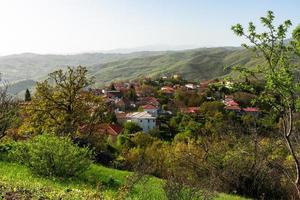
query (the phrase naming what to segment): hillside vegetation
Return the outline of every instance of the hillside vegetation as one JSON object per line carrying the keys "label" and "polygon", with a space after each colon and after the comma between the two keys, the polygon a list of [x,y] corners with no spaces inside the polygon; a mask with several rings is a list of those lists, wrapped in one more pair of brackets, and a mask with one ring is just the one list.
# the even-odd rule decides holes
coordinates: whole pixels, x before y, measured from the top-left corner
{"label": "hillside vegetation", "polygon": [[[168,52],[162,55],[153,56],[141,58],[136,58],[113,62],[108,63],[96,66],[90,68],[90,74],[96,77],[97,84],[101,85],[115,80],[134,79],[134,78],[146,76],[155,77],[162,75],[169,75],[177,73],[190,80],[206,80],[222,76],[228,74],[230,71],[230,67],[237,64],[243,64],[250,67],[255,61],[253,60],[250,52],[236,48],[202,48],[204,49],[199,49],[176,52]],[[223,69],[228,66],[227,70]]]}
{"label": "hillside vegetation", "polygon": [[[96,80],[96,85],[100,86],[116,80],[130,80],[145,76],[156,77],[162,75],[169,75],[177,73],[181,74],[185,79],[194,80],[206,80],[222,76],[228,74],[231,66],[238,64],[249,66],[255,65],[259,60],[253,58],[251,52],[237,48],[229,48],[222,47],[218,48],[204,48],[180,51],[154,52],[141,52],[126,54],[103,54],[99,53],[91,54],[63,55],[47,55],[25,54],[2,57],[0,57],[0,71],[10,82],[17,82],[30,79],[34,81],[44,79],[51,71],[68,66],[75,66],[80,65],[87,66],[90,76],[95,76]],[[25,89],[33,86],[33,81],[26,81],[13,87],[13,94],[19,93]],[[228,66],[227,70],[223,69]]]}
{"label": "hillside vegetation", "polygon": [[[6,198],[16,198],[29,197],[33,199],[43,198],[64,199],[85,199],[87,196],[90,199],[99,199],[101,196],[105,199],[114,199],[120,185],[124,184],[126,177],[133,174],[130,172],[107,168],[99,165],[92,165],[90,169],[77,179],[63,180],[38,177],[33,175],[27,167],[12,163],[0,162],[0,194],[6,193]],[[133,190],[131,195],[126,199],[137,199],[162,200],[166,199],[162,186],[163,182],[162,180],[155,178],[150,178],[144,185],[138,184]],[[229,199],[234,200],[244,200],[241,197],[223,194],[220,194],[215,197],[216,200],[225,200]]]}

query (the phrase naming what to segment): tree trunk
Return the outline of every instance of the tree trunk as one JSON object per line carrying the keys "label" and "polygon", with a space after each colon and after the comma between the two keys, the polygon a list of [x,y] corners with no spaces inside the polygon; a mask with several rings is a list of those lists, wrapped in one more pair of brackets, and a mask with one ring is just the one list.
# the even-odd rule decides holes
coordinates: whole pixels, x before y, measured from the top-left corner
{"label": "tree trunk", "polygon": [[291,110],[292,109],[289,109],[285,119],[283,119],[283,132],[285,141],[289,151],[294,161],[295,168],[296,174],[295,180],[293,184],[294,184],[296,190],[298,195],[298,199],[300,199],[300,164],[298,156],[296,154],[293,144],[292,144],[290,136],[291,136],[293,129],[292,130],[293,124],[293,114]]}

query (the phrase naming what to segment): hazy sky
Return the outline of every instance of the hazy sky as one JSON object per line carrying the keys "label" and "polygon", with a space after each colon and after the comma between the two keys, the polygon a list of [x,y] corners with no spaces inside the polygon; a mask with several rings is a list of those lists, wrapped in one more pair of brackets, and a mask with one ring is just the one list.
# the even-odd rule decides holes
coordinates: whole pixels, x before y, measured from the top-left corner
{"label": "hazy sky", "polygon": [[224,46],[239,45],[241,41],[233,35],[230,29],[231,25],[238,22],[245,24],[250,20],[257,22],[258,17],[264,15],[267,10],[273,10],[279,22],[285,19],[291,19],[295,26],[300,23],[300,0],[0,0],[0,55],[25,52],[46,53],[72,53],[116,49],[160,44],[175,46],[181,45],[204,46]]}

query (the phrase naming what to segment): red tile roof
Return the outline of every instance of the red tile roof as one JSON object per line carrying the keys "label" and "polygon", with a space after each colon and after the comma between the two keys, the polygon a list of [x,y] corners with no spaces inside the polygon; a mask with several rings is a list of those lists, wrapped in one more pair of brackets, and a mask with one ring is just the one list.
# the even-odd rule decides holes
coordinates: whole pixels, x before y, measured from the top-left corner
{"label": "red tile roof", "polygon": [[121,133],[123,129],[120,125],[116,124],[109,124],[109,128],[112,130],[111,134],[117,135]]}
{"label": "red tile roof", "polygon": [[231,106],[239,106],[239,105],[236,101],[232,100],[229,100],[224,102],[226,104],[224,105]]}
{"label": "red tile roof", "polygon": [[246,112],[257,112],[260,110],[258,108],[254,107],[249,107],[242,109]]}
{"label": "red tile roof", "polygon": [[144,109],[156,109],[156,107],[150,104],[148,104],[141,107]]}
{"label": "red tile roof", "polygon": [[232,106],[225,106],[225,109],[228,110],[241,110],[241,109],[238,105],[234,105]]}
{"label": "red tile roof", "polygon": [[187,108],[181,108],[181,112],[188,113],[197,113],[199,111],[199,107],[189,107]]}
{"label": "red tile roof", "polygon": [[165,93],[174,93],[175,92],[174,88],[167,86],[165,86],[161,88],[161,92],[162,91]]}

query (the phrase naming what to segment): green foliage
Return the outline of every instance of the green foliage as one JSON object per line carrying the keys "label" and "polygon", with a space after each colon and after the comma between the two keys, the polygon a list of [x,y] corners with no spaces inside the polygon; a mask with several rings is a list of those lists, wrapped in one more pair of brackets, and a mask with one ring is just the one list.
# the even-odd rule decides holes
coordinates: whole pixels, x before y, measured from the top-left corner
{"label": "green foliage", "polygon": [[125,93],[125,97],[129,99],[128,100],[135,102],[137,99],[137,97],[135,89],[133,86],[130,86],[129,90]]}
{"label": "green foliage", "polygon": [[293,36],[295,49],[295,52],[299,54],[297,55],[300,55],[300,25],[298,25],[293,32]]}
{"label": "green foliage", "polygon": [[[294,129],[295,128],[294,121],[296,112],[299,111],[297,106],[300,95],[300,86],[299,75],[297,71],[298,67],[294,60],[296,54],[298,54],[299,36],[298,37],[299,28],[296,28],[294,32],[292,41],[286,44],[285,42],[288,32],[288,31],[292,24],[290,20],[285,21],[276,27],[274,24],[274,15],[272,11],[268,11],[266,17],[261,17],[261,23],[265,28],[266,30],[262,32],[258,32],[255,25],[250,21],[247,32],[240,24],[231,27],[236,35],[246,38],[253,46],[243,44],[244,47],[251,50],[259,56],[263,58],[265,62],[259,65],[255,69],[236,68],[245,79],[248,85],[249,85],[250,78],[255,79],[261,78],[265,82],[263,90],[260,92],[258,101],[264,104],[268,105],[267,110],[278,116],[278,122],[280,126],[280,130],[285,141],[291,157],[294,163],[294,171],[287,175],[297,192],[298,199],[300,196],[300,162],[298,146],[298,142],[294,139],[296,136]],[[287,170],[284,166],[283,170]]]}
{"label": "green foliage", "polygon": [[80,148],[72,143],[70,139],[66,137],[60,137],[48,135],[42,135],[34,137],[31,141],[21,142],[17,143],[15,147],[12,150],[9,155],[10,159],[26,165],[30,167],[34,173],[45,176],[71,177],[80,175],[82,173],[87,169],[88,169],[91,163],[91,151],[87,148]]}
{"label": "green foliage", "polygon": [[18,103],[8,92],[8,87],[6,83],[2,81],[1,72],[0,75],[0,139],[7,135],[7,133],[8,129],[13,128],[15,124],[17,124],[19,120],[18,121],[19,107]]}
{"label": "green foliage", "polygon": [[132,134],[136,133],[143,130],[142,129],[140,126],[133,122],[126,122],[124,125],[123,134],[128,134],[126,135],[131,134]]}
{"label": "green foliage", "polygon": [[149,145],[150,144],[152,144],[155,139],[148,133],[139,132],[135,134],[131,139],[131,141],[136,145],[134,146],[141,147],[145,147]]}
{"label": "green foliage", "polygon": [[31,95],[29,89],[26,89],[25,94],[25,101],[31,101]]}
{"label": "green foliage", "polygon": [[89,127],[97,123],[104,121],[105,117],[104,113],[105,107],[102,98],[95,96],[83,90],[91,84],[92,84],[92,80],[87,77],[87,72],[86,68],[80,66],[76,68],[70,68],[65,72],[61,70],[56,71],[50,74],[48,80],[38,83],[37,84],[36,91],[29,105],[25,106],[23,111],[29,117],[25,119],[25,122],[21,128],[21,132],[29,134],[28,133],[40,134],[44,132],[57,134],[65,136],[70,135],[73,139],[83,124],[87,126],[86,130],[93,130]]}

